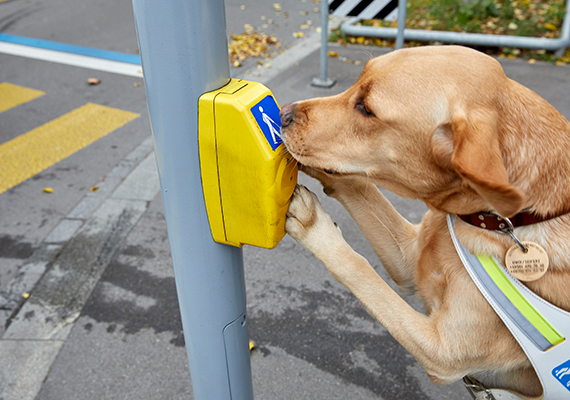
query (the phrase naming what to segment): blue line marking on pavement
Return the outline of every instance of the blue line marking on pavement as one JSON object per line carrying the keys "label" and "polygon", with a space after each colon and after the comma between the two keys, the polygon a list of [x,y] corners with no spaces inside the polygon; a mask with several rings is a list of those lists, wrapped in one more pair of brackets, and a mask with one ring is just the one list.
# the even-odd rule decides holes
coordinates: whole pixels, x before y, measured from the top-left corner
{"label": "blue line marking on pavement", "polygon": [[86,56],[103,59],[133,64],[137,65],[141,65],[141,61],[140,56],[124,53],[74,45],[67,44],[45,40],[0,33],[0,41],[10,43],[33,47],[62,52]]}

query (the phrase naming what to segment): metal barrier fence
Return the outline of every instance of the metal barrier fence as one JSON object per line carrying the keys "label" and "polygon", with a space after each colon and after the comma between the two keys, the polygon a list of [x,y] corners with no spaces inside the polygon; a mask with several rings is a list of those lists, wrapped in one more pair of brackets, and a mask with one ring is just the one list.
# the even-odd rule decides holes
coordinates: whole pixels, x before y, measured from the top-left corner
{"label": "metal barrier fence", "polygon": [[532,49],[542,49],[555,51],[555,55],[560,57],[564,55],[565,50],[570,46],[570,0],[566,1],[566,10],[562,26],[560,37],[556,39],[500,35],[469,33],[463,33],[443,31],[434,31],[410,29],[405,29],[405,13],[407,0],[399,0],[399,14],[404,14],[404,18],[399,18],[398,28],[383,28],[355,25],[360,19],[354,18],[345,23],[341,26],[341,30],[345,35],[385,38],[398,38],[398,33],[400,33],[400,44],[403,40],[422,41],[433,41],[457,44],[496,47],[510,47]]}

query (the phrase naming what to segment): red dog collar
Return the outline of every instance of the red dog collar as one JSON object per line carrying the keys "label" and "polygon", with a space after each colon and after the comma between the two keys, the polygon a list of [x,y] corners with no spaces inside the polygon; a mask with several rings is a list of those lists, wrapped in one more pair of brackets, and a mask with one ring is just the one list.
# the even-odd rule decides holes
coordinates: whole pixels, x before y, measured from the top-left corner
{"label": "red dog collar", "polygon": [[[465,215],[456,215],[463,221],[477,227],[489,230],[505,231],[509,228],[509,224],[505,222],[504,218],[498,214],[490,211],[481,212]],[[510,218],[509,219],[513,227],[513,228],[530,225],[548,220],[570,213],[570,210],[567,209],[561,212],[551,215],[543,216],[539,216],[529,211],[523,211]]]}

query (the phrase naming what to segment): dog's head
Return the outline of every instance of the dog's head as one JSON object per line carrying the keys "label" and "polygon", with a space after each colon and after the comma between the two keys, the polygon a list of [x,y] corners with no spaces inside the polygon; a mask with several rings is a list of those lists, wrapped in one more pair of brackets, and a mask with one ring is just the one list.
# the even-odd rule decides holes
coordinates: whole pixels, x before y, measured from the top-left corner
{"label": "dog's head", "polygon": [[363,177],[402,196],[421,199],[430,206],[449,212],[474,212],[492,208],[506,217],[516,214],[522,206],[522,196],[509,182],[503,156],[501,137],[501,99],[503,91],[508,90],[508,81],[500,65],[490,57],[476,51],[455,46],[401,50],[368,61],[358,81],[346,91],[336,96],[308,100],[284,106],[281,112],[283,141],[293,156],[302,164],[335,177]]}

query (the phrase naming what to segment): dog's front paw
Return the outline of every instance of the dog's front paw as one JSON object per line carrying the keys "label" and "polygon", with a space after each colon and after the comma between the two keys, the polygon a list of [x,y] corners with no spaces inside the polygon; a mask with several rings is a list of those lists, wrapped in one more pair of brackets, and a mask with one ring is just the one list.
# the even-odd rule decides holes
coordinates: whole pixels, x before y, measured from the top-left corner
{"label": "dog's front paw", "polygon": [[330,216],[324,211],[316,195],[303,186],[297,185],[290,204],[285,225],[286,232],[300,244],[309,250],[319,258],[324,261],[331,247],[338,245],[338,241],[344,241],[339,228],[332,220]]}

